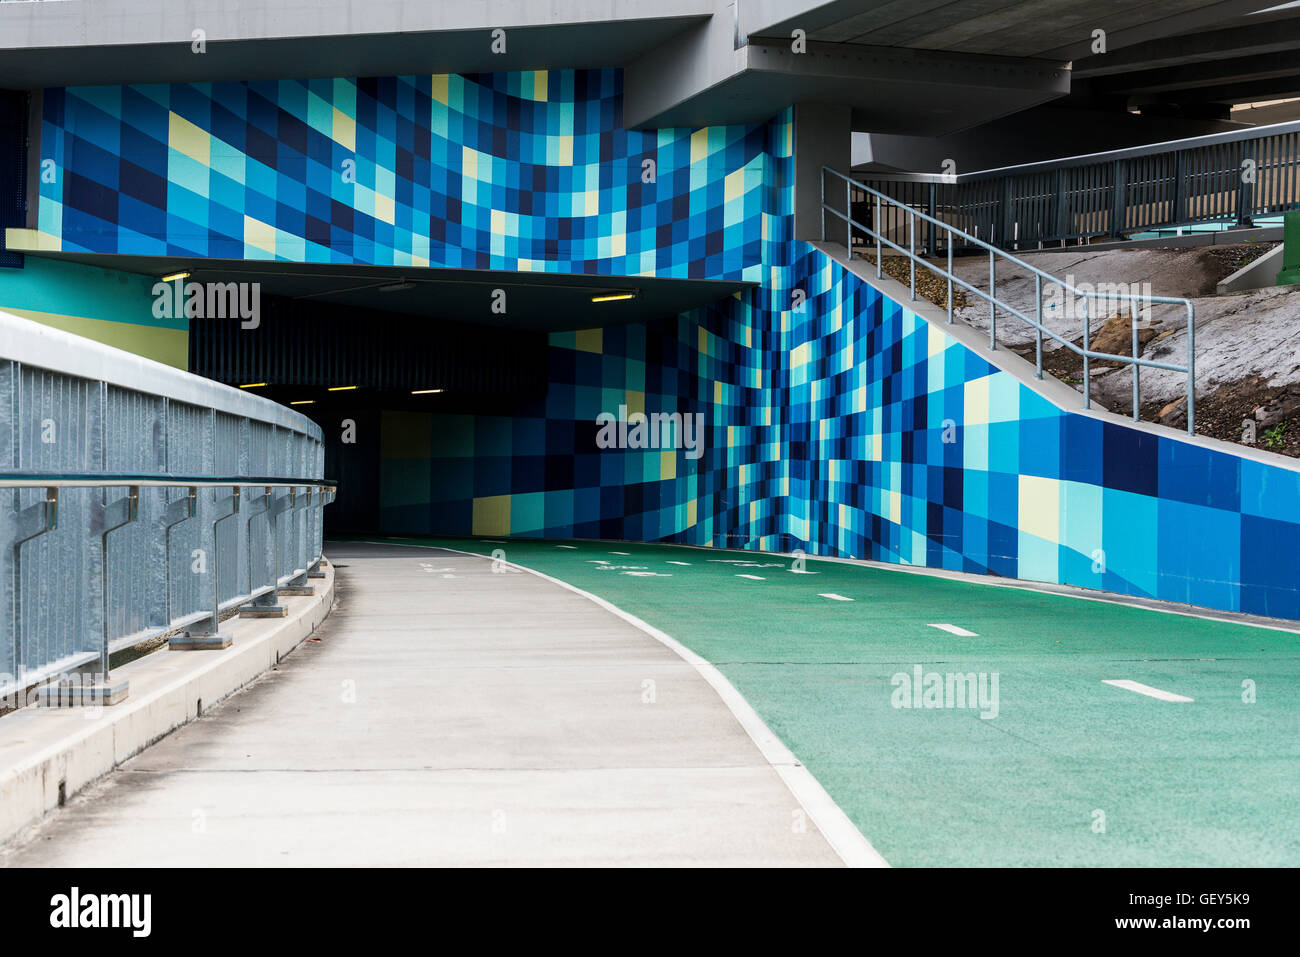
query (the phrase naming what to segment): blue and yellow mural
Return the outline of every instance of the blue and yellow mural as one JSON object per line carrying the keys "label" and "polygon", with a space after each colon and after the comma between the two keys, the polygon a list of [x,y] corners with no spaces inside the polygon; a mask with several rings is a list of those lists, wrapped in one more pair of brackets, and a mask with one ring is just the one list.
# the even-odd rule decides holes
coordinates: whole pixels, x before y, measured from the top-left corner
{"label": "blue and yellow mural", "polygon": [[433,266],[569,273],[760,281],[765,126],[635,132],[621,127],[621,70],[559,71],[526,73],[70,88],[45,91],[41,149],[62,174],[40,188],[39,227],[43,248],[65,251],[404,266]]}
{"label": "blue and yellow mural", "polygon": [[[622,129],[619,72],[597,71],[97,88],[46,92],[43,148],[65,174],[42,188],[39,221],[44,243],[75,251],[748,280],[758,285],[715,304],[661,322],[555,334],[548,347],[549,389],[544,401],[513,416],[384,414],[380,495],[382,531],[656,540],[867,558],[1076,585],[1236,611],[1300,619],[1300,472],[1288,463],[1264,464],[1184,439],[1062,409],[791,234],[792,113],[755,126],[637,132]],[[701,457],[670,449],[600,449],[596,417],[622,407],[633,413],[703,414],[706,429]]]}

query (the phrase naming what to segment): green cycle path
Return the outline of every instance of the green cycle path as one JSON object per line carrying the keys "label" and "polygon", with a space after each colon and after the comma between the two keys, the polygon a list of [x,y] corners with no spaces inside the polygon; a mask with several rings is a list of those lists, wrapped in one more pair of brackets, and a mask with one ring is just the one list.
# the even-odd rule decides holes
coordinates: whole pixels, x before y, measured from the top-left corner
{"label": "green cycle path", "polygon": [[[676,639],[717,667],[815,777],[885,859],[895,866],[1294,866],[1300,864],[1300,634],[1058,594],[853,563],[807,559],[800,574],[792,559],[758,553],[632,543],[391,537],[386,542],[443,547],[505,559],[592,593]],[[982,688],[983,699],[962,701],[960,692]]]}

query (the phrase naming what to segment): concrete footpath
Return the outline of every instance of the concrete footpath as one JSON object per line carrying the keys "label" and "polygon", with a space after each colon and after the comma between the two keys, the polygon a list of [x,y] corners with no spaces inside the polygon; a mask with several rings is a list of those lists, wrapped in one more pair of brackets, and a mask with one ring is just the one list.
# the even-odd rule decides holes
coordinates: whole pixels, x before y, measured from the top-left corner
{"label": "concrete footpath", "polygon": [[516,570],[494,570],[491,561],[440,550],[333,543],[325,549],[337,572],[335,609],[311,639],[261,679],[126,763],[0,851],[5,866],[555,865],[838,865],[841,860],[711,685],[679,655],[605,609],[555,584]]}

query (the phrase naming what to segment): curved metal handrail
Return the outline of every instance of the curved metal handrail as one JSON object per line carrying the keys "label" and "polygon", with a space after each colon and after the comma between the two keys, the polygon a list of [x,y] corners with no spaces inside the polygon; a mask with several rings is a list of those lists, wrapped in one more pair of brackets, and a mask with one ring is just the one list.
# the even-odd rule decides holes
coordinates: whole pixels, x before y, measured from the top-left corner
{"label": "curved metal handrail", "polygon": [[[1088,348],[1092,318],[1087,313],[1087,301],[1101,294],[1082,290],[992,245],[898,201],[830,167],[823,167],[822,198],[822,240],[826,241],[826,212],[843,221],[849,234],[846,248],[852,257],[851,233],[854,228],[875,239],[877,278],[883,277],[883,247],[894,249],[910,260],[910,301],[916,301],[916,263],[921,262],[923,267],[947,279],[947,319],[953,324],[953,290],[955,285],[987,301],[990,308],[990,349],[997,351],[996,326],[998,308],[1022,320],[1036,331],[1036,376],[1042,378],[1042,342],[1045,335],[1083,358],[1083,378],[1084,408],[1090,408],[1090,361],[1095,359],[1125,363],[1133,366],[1133,420],[1140,419],[1140,368],[1144,366],[1186,374],[1187,432],[1194,435],[1194,304],[1186,298],[1148,295],[1140,293],[1106,293],[1108,299],[1128,301],[1131,307],[1133,354],[1129,356],[1094,351]],[[1137,309],[1139,303],[1177,305],[1187,309],[1188,358],[1185,366],[1140,358]],[[1044,280],[1081,299],[1084,306],[1082,320],[1082,347],[1042,324],[1042,288]],[[880,223],[882,203],[908,214],[909,247],[894,243],[878,231],[851,218],[851,191],[855,188],[875,198],[876,221]],[[1014,307],[996,298],[996,261],[1000,259],[1034,275],[1037,319],[1030,318]],[[989,287],[987,292],[957,277],[953,270],[954,238],[989,252]],[[915,238],[918,219],[947,233],[947,268],[926,261],[916,254]],[[846,183],[845,212],[826,202],[824,174],[830,173]]]}

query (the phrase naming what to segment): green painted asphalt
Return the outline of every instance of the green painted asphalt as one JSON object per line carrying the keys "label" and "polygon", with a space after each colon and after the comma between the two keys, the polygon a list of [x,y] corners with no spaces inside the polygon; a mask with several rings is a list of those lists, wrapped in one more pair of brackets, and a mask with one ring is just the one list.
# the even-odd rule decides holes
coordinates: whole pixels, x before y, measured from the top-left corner
{"label": "green painted asphalt", "polygon": [[[807,558],[805,575],[790,572],[791,560],[752,553],[653,545],[524,540],[388,538],[390,542],[439,546],[486,554],[501,548],[508,560],[590,591],[670,635],[718,667],[891,864],[898,866],[1295,866],[1300,864],[1300,635],[1040,592]],[[924,676],[958,674],[998,675],[996,717],[991,707],[896,708],[918,665]],[[1108,679],[1127,679],[1195,700],[1173,703],[1102,683]],[[928,626],[949,623],[977,634],[964,638]],[[1255,703],[1244,702],[1246,682],[1254,683]],[[820,593],[839,594],[852,602],[828,600]]]}

